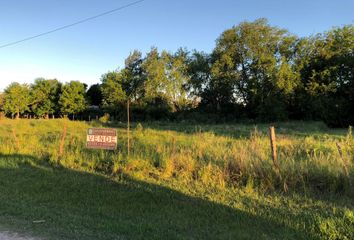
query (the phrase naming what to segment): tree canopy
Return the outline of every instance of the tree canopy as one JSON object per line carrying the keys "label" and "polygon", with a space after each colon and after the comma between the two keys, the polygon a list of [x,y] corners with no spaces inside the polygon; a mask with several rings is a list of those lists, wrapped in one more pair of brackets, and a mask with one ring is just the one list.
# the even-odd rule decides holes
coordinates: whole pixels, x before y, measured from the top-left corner
{"label": "tree canopy", "polygon": [[37,78],[31,88],[31,97],[32,99],[31,104],[31,108],[34,114],[39,117],[44,117],[48,118],[48,114],[53,114],[58,111],[58,102],[61,89],[61,85],[58,80],[54,79],[49,79]]}
{"label": "tree canopy", "polygon": [[102,98],[103,100],[101,85],[99,84],[93,84],[88,90],[86,93],[88,103],[91,105],[98,106],[102,104]]}
{"label": "tree canopy", "polygon": [[91,86],[87,92],[85,85],[75,80],[63,85],[56,80],[37,79],[31,86],[12,83],[4,92],[2,108],[8,115],[17,116],[26,112],[32,113],[38,117],[45,117],[49,114],[76,114],[87,110],[86,101],[91,105],[100,106],[102,113],[106,112],[124,118],[126,101],[130,101],[134,117],[138,119],[171,119],[188,117],[207,120],[223,121],[247,118],[265,121],[272,121],[292,119],[321,120],[332,126],[345,126],[354,124],[354,28],[352,24],[336,27],[326,32],[307,37],[300,38],[284,29],[270,25],[266,19],[259,19],[252,22],[245,21],[222,32],[216,41],[215,48],[209,53],[180,48],[173,52],[152,47],[145,55],[138,50],[132,51],[126,59],[123,68],[108,72],[102,75],[100,83]]}
{"label": "tree canopy", "polygon": [[78,81],[72,81],[68,83],[67,83],[62,86],[61,94],[59,99],[59,103],[61,112],[65,115],[71,114],[73,115],[77,113],[81,112],[86,109],[85,90],[85,85],[81,83]]}
{"label": "tree canopy", "polygon": [[5,102],[3,108],[6,113],[11,114],[12,117],[16,115],[16,118],[19,118],[20,114],[24,113],[25,111],[29,110],[30,100],[31,100],[30,95],[30,90],[28,85],[26,84],[20,84],[16,82],[13,83],[12,83],[5,89],[4,93],[5,97],[4,96]]}

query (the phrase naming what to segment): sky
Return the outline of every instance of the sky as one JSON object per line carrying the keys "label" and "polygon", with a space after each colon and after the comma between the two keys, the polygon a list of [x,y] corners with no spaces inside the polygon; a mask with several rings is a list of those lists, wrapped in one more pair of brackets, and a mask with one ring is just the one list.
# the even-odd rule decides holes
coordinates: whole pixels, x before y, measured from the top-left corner
{"label": "sky", "polygon": [[[200,51],[211,52],[215,45],[215,41],[223,31],[243,21],[252,21],[258,18],[267,18],[271,25],[284,28],[301,37],[308,36],[329,30],[334,26],[340,26],[354,23],[354,0],[348,0],[196,0],[147,0],[143,2],[122,10],[82,24],[38,38],[15,45],[0,49],[0,92],[12,82],[31,83],[38,77],[51,78],[56,78],[62,82],[67,82],[71,80],[78,80],[89,85],[100,82],[101,75],[109,71],[124,67],[124,60],[132,50],[137,49],[145,53],[153,46],[170,51],[174,51],[181,47],[185,47],[190,50],[195,49]],[[69,24],[133,2],[134,0],[0,0],[0,46],[15,41]]]}

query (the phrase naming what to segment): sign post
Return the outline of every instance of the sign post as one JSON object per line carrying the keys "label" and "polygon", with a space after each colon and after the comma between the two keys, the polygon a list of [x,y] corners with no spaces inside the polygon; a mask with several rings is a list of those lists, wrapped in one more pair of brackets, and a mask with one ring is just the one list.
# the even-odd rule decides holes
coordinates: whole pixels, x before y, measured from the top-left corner
{"label": "sign post", "polygon": [[86,147],[92,149],[98,149],[115,150],[117,147],[117,133],[116,129],[104,128],[89,128],[87,131],[87,138]]}

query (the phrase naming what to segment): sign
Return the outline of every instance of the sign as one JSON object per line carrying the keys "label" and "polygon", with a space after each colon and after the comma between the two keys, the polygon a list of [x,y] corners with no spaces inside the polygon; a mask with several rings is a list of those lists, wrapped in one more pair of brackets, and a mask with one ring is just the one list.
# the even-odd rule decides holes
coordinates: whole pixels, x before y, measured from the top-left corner
{"label": "sign", "polygon": [[87,130],[87,145],[86,143],[87,148],[96,149],[100,149],[115,150],[117,147],[117,133],[116,129],[104,128],[91,128]]}

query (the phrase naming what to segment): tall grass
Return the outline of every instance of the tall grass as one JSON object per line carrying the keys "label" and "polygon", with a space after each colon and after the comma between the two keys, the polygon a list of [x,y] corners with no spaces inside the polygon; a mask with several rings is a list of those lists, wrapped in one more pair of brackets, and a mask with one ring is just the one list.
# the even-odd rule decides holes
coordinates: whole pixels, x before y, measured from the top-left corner
{"label": "tall grass", "polygon": [[[269,139],[266,126],[236,125],[200,126],[185,126],[171,125],[169,131],[166,125],[159,126],[154,123],[145,127],[141,124],[132,130],[132,140],[131,153],[128,160],[126,149],[126,132],[124,128],[118,128],[118,151],[91,150],[85,148],[85,134],[89,124],[82,122],[67,122],[67,120],[2,120],[0,127],[0,153],[11,154],[15,153],[32,155],[54,164],[81,170],[102,172],[109,175],[123,173],[138,175],[142,178],[153,175],[157,178],[167,179],[172,178],[187,182],[193,181],[220,188],[252,186],[264,192],[275,191],[298,191],[303,192],[312,191],[324,193],[340,193],[353,197],[354,168],[353,164],[354,148],[354,141],[350,128],[347,134],[326,134],[321,124],[314,124],[300,133],[295,124],[286,123],[279,126],[277,136],[279,171],[274,167],[271,156]],[[62,137],[65,124],[67,127],[67,134],[64,143]],[[342,158],[338,149],[337,145],[341,146]],[[59,153],[63,143],[63,154]]]}
{"label": "tall grass", "polygon": [[[118,150],[112,151],[85,149],[86,128],[103,126],[98,122],[75,122],[58,120],[0,120],[0,169],[16,168],[20,161],[32,164],[36,161],[55,167],[71,169],[99,174],[116,180],[127,175],[135,179],[151,182],[193,195],[197,195],[212,201],[288,226],[301,232],[309,232],[318,239],[350,239],[353,233],[353,200],[354,157],[354,141],[351,130],[337,130],[327,129],[322,123],[305,123],[301,122],[283,123],[276,124],[279,168],[275,168],[272,160],[267,125],[196,125],[163,123],[146,123],[134,125],[131,132],[131,151],[128,159],[126,147],[127,143],[126,130],[123,124],[105,124],[105,126],[116,127],[118,131]],[[317,194],[321,196],[332,196],[336,203],[330,204],[332,200],[314,201],[307,197]],[[290,200],[279,196],[292,194],[296,197]],[[267,193],[276,195],[267,198]],[[346,204],[340,204],[342,198]]]}

